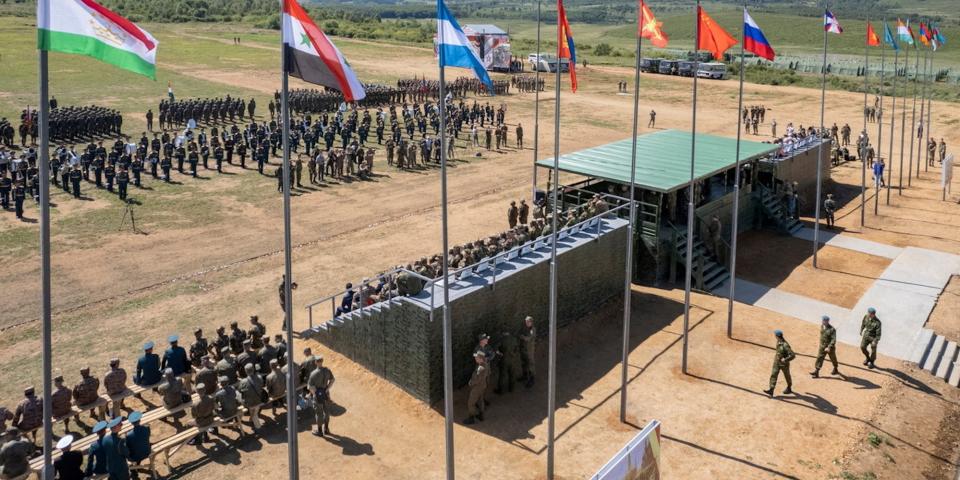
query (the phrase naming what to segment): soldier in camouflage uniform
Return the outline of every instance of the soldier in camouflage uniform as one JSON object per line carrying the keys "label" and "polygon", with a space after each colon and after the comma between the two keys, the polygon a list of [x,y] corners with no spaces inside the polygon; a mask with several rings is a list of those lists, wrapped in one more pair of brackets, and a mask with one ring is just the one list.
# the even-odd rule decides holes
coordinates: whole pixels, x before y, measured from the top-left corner
{"label": "soldier in camouflage uniform", "polygon": [[329,424],[330,419],[329,410],[331,403],[330,389],[334,383],[335,379],[331,370],[323,365],[323,356],[315,356],[315,367],[311,373],[307,381],[307,388],[314,398],[314,407],[316,428],[312,433],[319,436],[330,435]]}
{"label": "soldier in camouflage uniform", "polygon": [[818,352],[814,369],[811,373],[812,378],[818,378],[820,370],[823,364],[825,357],[828,355],[833,366],[832,375],[839,375],[836,353],[836,339],[837,341],[836,329],[831,325],[829,316],[823,315]]}
{"label": "soldier in camouflage uniform", "polygon": [[[80,370],[81,377],[81,381],[73,387],[73,395],[75,403],[79,409],[84,409],[89,405],[99,401],[99,394],[100,380],[90,375],[90,371],[89,367],[85,367]],[[95,411],[91,410],[90,414],[92,419],[100,420]]]}
{"label": "soldier in camouflage uniform", "polygon": [[524,319],[524,323],[518,335],[522,343],[523,351],[523,374],[521,378],[526,381],[526,388],[533,387],[535,375],[536,330],[533,317],[528,316]]}
{"label": "soldier in camouflage uniform", "polygon": [[[110,369],[103,378],[104,386],[108,395],[112,397],[119,395],[127,391],[127,373],[124,369],[120,367],[120,362],[119,358],[113,358],[110,362]],[[112,416],[116,417],[120,415],[124,399],[122,398],[112,403]]]}
{"label": "soldier in camouflage uniform", "polygon": [[772,397],[780,372],[782,372],[788,387],[782,393],[787,394],[792,394],[792,378],[790,374],[790,363],[796,356],[792,349],[783,336],[783,332],[775,329],[774,333],[777,340],[777,344],[775,348],[775,356],[770,378],[769,388],[763,392]]}
{"label": "soldier in camouflage uniform", "polygon": [[18,405],[15,411],[12,425],[23,432],[31,432],[34,440],[36,440],[36,430],[43,424],[43,407],[42,400],[36,397],[34,387],[30,386],[24,390],[24,398]]}
{"label": "soldier in camouflage uniform", "polygon": [[483,421],[486,403],[485,396],[489,374],[489,370],[486,365],[486,357],[483,351],[478,350],[473,354],[476,364],[476,366],[469,382],[468,409],[469,416],[463,423],[467,425],[473,424],[477,421]]}
{"label": "soldier in camouflage uniform", "polygon": [[54,389],[51,395],[52,405],[52,410],[51,414],[54,419],[63,418],[65,431],[69,430],[69,418],[64,418],[72,413],[72,391],[64,385],[64,379],[62,375],[58,375],[54,380]]}
{"label": "soldier in camouflage uniform", "polygon": [[880,320],[876,315],[876,311],[873,307],[869,307],[867,315],[863,316],[860,332],[862,336],[861,345],[861,350],[865,357],[863,364],[871,369],[877,368],[875,363],[878,345],[882,331],[882,325]]}

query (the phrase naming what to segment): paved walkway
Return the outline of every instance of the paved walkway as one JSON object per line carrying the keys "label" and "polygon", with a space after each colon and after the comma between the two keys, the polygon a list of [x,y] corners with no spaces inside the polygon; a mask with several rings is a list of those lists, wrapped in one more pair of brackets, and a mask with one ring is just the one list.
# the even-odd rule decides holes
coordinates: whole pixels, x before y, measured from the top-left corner
{"label": "paved walkway", "polygon": [[[932,250],[910,247],[900,248],[831,232],[821,232],[821,240],[828,245],[893,259],[891,263],[861,298],[853,309],[849,309],[737,278],[735,300],[813,323],[819,323],[821,315],[829,315],[838,331],[838,341],[852,345],[859,345],[861,320],[868,307],[875,307],[883,324],[883,333],[879,348],[880,353],[907,361],[930,340],[930,332],[924,326],[943,289],[953,275],[960,275],[960,256]],[[806,228],[797,232],[794,236],[812,241],[813,229]],[[729,291],[729,284],[725,283],[712,292],[725,297]]]}

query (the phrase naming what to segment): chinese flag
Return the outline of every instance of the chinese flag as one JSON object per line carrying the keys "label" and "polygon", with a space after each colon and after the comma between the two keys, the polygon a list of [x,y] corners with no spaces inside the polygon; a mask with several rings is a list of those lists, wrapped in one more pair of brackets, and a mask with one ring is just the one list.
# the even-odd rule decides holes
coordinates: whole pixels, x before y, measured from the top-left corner
{"label": "chinese flag", "polygon": [[697,33],[698,39],[697,50],[709,50],[715,59],[720,60],[725,51],[737,43],[735,39],[712,19],[703,9],[702,7],[698,7],[698,24]]}
{"label": "chinese flag", "polygon": [[872,26],[872,24],[868,22],[867,25],[867,46],[880,46],[880,41],[879,37]]}
{"label": "chinese flag", "polygon": [[639,35],[643,38],[649,39],[653,45],[659,48],[665,48],[668,44],[669,37],[662,31],[662,22],[658,21],[651,11],[647,6],[643,0],[640,1]]}

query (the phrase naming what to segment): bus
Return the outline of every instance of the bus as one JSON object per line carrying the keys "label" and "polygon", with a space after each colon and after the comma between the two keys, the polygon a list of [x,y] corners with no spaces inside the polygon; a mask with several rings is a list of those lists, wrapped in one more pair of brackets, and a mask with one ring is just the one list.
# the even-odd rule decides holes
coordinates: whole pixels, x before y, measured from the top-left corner
{"label": "bus", "polygon": [[701,63],[697,72],[698,78],[716,79],[718,80],[726,78],[727,68],[724,63]]}
{"label": "bus", "polygon": [[641,58],[640,68],[642,72],[649,73],[657,73],[659,68],[660,59]]}
{"label": "bus", "polygon": [[676,75],[678,70],[677,69],[678,62],[673,60],[661,60],[658,69],[659,73],[669,75]]}

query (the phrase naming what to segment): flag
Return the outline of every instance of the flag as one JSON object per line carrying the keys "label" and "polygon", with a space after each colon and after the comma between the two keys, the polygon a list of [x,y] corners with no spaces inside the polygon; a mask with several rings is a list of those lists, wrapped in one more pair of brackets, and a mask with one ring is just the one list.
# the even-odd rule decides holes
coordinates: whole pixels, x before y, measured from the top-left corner
{"label": "flag", "polygon": [[897,30],[900,41],[912,46],[914,44],[912,32],[908,26],[909,20],[906,25],[902,20],[898,19],[897,24]]}
{"label": "flag", "polygon": [[698,13],[697,36],[698,37],[697,50],[709,50],[715,59],[720,60],[725,51],[738,42],[712,19],[702,8],[698,6]]}
{"label": "flag", "polygon": [[437,0],[437,48],[440,67],[455,67],[472,69],[479,80],[484,83],[491,95],[494,91],[493,84],[480,58],[475,46],[467,39],[466,35],[452,14],[447,8],[443,0]]}
{"label": "flag", "polygon": [[947,41],[945,36],[940,32],[938,27],[934,27],[934,37],[939,45],[945,45]]}
{"label": "flag", "polygon": [[125,18],[106,8],[93,0],[39,0],[37,4],[38,46],[39,50],[85,55],[127,70],[155,79],[156,75],[156,57],[158,41],[147,32]]}
{"label": "flag", "polygon": [[655,47],[664,48],[668,45],[669,36],[662,30],[662,22],[658,21],[652,12],[643,0],[640,1],[639,35],[643,38],[648,38]]}
{"label": "flag", "polygon": [[365,98],[364,88],[340,51],[316,25],[296,0],[283,0],[282,33],[284,52],[287,57],[287,71],[290,75],[310,83],[321,85],[340,91],[347,102],[354,102]]}
{"label": "flag", "polygon": [[866,41],[868,46],[880,46],[880,41],[879,37],[870,22],[867,22],[867,37]]}
{"label": "flag", "polygon": [[824,25],[825,31],[832,33],[840,34],[844,31],[834,15],[827,9],[824,16]]}
{"label": "flag", "polygon": [[899,47],[898,43],[889,26],[885,21],[884,24],[884,37],[883,42],[891,46],[893,50],[898,51]]}
{"label": "flag", "polygon": [[759,27],[749,14],[744,8],[744,31],[743,40],[745,49],[757,55],[770,61],[774,61],[775,53]]}
{"label": "flag", "polygon": [[575,94],[577,87],[577,82],[575,70],[576,58],[576,54],[574,40],[572,34],[565,12],[563,5],[562,0],[558,0],[558,63],[557,68],[561,68],[560,59],[566,58],[569,59],[569,71],[571,82],[571,89]]}
{"label": "flag", "polygon": [[931,42],[932,38],[929,27],[922,22],[920,22],[919,33],[919,39],[921,43],[925,46],[931,46]]}

